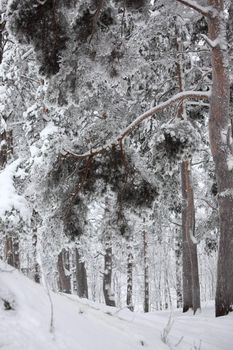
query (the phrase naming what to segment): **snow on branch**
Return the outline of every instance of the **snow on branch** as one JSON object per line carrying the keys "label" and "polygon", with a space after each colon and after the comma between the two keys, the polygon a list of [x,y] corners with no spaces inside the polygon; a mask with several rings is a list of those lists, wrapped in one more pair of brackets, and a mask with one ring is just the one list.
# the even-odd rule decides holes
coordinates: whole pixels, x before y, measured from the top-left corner
{"label": "snow on branch", "polygon": [[184,91],[186,92],[181,92],[175,95],[166,101],[152,108],[139,116],[114,139],[110,141],[104,145],[98,148],[90,150],[82,154],[78,154],[73,152],[69,150],[65,150],[65,155],[71,155],[77,158],[84,158],[91,157],[109,150],[114,146],[121,144],[123,139],[127,136],[138,126],[145,120],[149,118],[155,114],[176,103],[176,102],[180,102],[188,99],[205,100],[210,98],[210,92],[188,91]]}
{"label": "snow on branch", "polygon": [[213,48],[217,47],[220,43],[220,41],[218,37],[214,40],[209,39],[205,34],[201,34],[201,36],[205,41],[208,45],[209,46],[212,48]]}
{"label": "snow on branch", "polygon": [[46,0],[37,0],[38,4],[43,5],[48,1]]}
{"label": "snow on branch", "polygon": [[200,5],[195,1],[191,0],[176,0],[182,4],[187,6],[195,10],[204,16],[209,17],[213,17],[214,15],[214,10],[210,7],[204,7]]}

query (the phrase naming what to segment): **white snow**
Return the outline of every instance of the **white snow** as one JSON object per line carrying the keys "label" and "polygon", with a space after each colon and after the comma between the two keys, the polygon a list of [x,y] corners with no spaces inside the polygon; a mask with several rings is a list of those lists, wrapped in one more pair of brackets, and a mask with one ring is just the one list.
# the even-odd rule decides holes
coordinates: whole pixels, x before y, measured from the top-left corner
{"label": "white snow", "polygon": [[[197,315],[183,314],[179,310],[173,313],[161,311],[147,314],[137,313],[132,313],[126,309],[111,308],[79,298],[73,295],[59,295],[51,292],[54,315],[54,332],[50,333],[50,306],[48,294],[43,287],[35,283],[7,265],[0,263],[0,299],[7,299],[14,305],[14,310],[5,310],[2,301],[0,309],[0,348],[4,350],[94,350],[135,350],[139,349],[158,350],[168,349],[189,350],[193,349],[210,350],[232,350],[233,315],[215,319],[213,306],[204,307],[202,312]],[[162,337],[166,343],[162,343]]]}
{"label": "white snow", "polygon": [[0,218],[4,220],[7,212],[9,212],[13,209],[17,210],[20,214],[23,220],[27,221],[30,216],[31,211],[25,198],[17,193],[14,184],[14,180],[13,178],[16,173],[17,168],[20,163],[19,159],[6,166],[0,173]]}
{"label": "white snow", "polygon": [[228,170],[231,171],[233,170],[233,155],[230,154],[229,156],[228,154],[227,161]]}
{"label": "white snow", "polygon": [[57,132],[58,131],[58,127],[54,125],[54,123],[53,122],[49,122],[46,126],[40,133],[40,135],[43,140],[48,138],[49,135],[53,135],[52,134]]}

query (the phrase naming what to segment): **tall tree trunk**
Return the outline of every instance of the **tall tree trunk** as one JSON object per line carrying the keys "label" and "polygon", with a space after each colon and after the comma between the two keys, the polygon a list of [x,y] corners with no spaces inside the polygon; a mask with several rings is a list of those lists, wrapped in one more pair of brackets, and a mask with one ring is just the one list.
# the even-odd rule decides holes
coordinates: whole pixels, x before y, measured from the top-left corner
{"label": "tall tree trunk", "polygon": [[70,272],[69,255],[69,251],[65,249],[64,249],[59,253],[58,258],[58,263],[57,263],[59,279],[59,290],[64,293],[71,294],[71,287]]}
{"label": "tall tree trunk", "polygon": [[86,262],[82,261],[78,248],[75,248],[76,266],[76,279],[77,289],[77,293],[80,298],[88,298],[88,290],[87,275],[86,270],[85,263]]}
{"label": "tall tree trunk", "polygon": [[112,290],[112,249],[110,236],[106,237],[105,247],[104,266],[103,285],[103,291],[106,305],[115,307],[116,305],[115,306],[114,294]]}
{"label": "tall tree trunk", "polygon": [[210,102],[209,131],[209,137],[215,168],[217,181],[220,224],[220,235],[219,248],[216,295],[216,316],[222,316],[227,314],[232,310],[233,298],[233,203],[233,168],[227,163],[233,156],[232,133],[229,112],[229,105],[230,89],[228,65],[227,48],[224,18],[223,9],[224,11],[224,0],[209,0],[209,5],[213,6],[216,10],[216,15],[208,18],[209,38],[213,41],[219,38],[219,43],[212,48],[212,77],[213,81],[212,88],[212,94]]}
{"label": "tall tree trunk", "polygon": [[193,191],[191,177],[190,163],[187,159],[187,161],[182,162],[181,178],[182,178],[182,198],[183,202],[182,209],[182,222],[183,244],[183,312],[187,312],[191,307],[195,313],[200,306],[200,292],[199,279],[198,266],[197,251],[197,247],[194,236],[195,226],[195,215],[194,206]]}
{"label": "tall tree trunk", "polygon": [[220,233],[218,263],[216,297],[215,302],[216,316],[221,316],[226,315],[232,310],[233,298],[233,217],[233,169],[231,164],[233,157],[232,127],[229,113],[230,107],[229,103],[230,99],[230,86],[228,64],[228,47],[226,37],[226,27],[224,9],[224,0],[208,0],[209,8],[200,8],[197,3],[184,0],[177,0],[205,15],[208,21],[208,44],[211,48],[212,74],[212,92],[210,100],[209,129],[209,137],[211,150],[214,162],[218,189],[219,219],[220,219]]}
{"label": "tall tree trunk", "polygon": [[[0,151],[0,168],[3,168],[6,164],[10,157],[13,153],[13,134],[12,130],[2,129],[0,132],[0,144],[1,142]],[[7,129],[7,126],[6,127]]]}
{"label": "tall tree trunk", "polygon": [[182,291],[181,265],[182,250],[182,246],[181,239],[178,237],[176,237],[177,242],[176,243],[175,251],[176,263],[176,294],[177,304],[177,308],[181,308],[183,304]]}
{"label": "tall tree trunk", "polygon": [[144,260],[144,313],[149,312],[149,271],[148,252],[148,239],[146,231],[143,231],[143,242]]}
{"label": "tall tree trunk", "polygon": [[13,237],[12,235],[7,235],[5,239],[5,259],[8,264],[18,269],[20,269],[20,265],[19,248],[19,242],[17,237]]}
{"label": "tall tree trunk", "polygon": [[[195,313],[200,306],[200,291],[198,265],[197,250],[196,242],[194,241],[195,225],[195,213],[192,182],[190,160],[186,160],[182,162],[181,169],[182,202],[182,219],[183,263],[183,312],[187,311],[191,308]],[[177,63],[177,72],[180,92],[185,91],[184,73],[184,68],[181,54],[179,54],[179,59]],[[177,52],[182,52],[183,50],[180,28],[177,25]],[[178,118],[186,118],[186,112],[184,103],[181,103],[178,112]]]}
{"label": "tall tree trunk", "polygon": [[32,238],[33,242],[32,241],[33,249],[33,274],[34,280],[36,283],[40,283],[40,268],[39,264],[37,260],[37,235],[35,232]]}
{"label": "tall tree trunk", "polygon": [[134,310],[133,303],[133,298],[132,300],[133,292],[133,259],[132,248],[131,243],[129,238],[129,241],[127,245],[128,256],[127,257],[127,299],[126,301],[128,309],[132,311]]}

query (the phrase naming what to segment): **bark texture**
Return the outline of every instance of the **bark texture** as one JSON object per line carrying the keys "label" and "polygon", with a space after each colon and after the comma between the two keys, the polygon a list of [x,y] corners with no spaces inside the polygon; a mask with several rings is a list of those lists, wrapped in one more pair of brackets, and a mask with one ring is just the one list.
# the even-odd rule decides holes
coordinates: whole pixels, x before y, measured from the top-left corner
{"label": "bark texture", "polygon": [[180,239],[178,237],[177,239],[175,250],[176,262],[176,292],[177,304],[177,308],[181,308],[183,304],[182,289],[182,277],[181,268],[182,262],[181,264],[182,256],[182,244]]}
{"label": "bark texture", "polygon": [[183,201],[182,210],[182,217],[183,249],[183,312],[187,311],[191,308],[195,313],[198,308],[200,308],[200,290],[199,281],[198,266],[197,251],[197,247],[194,236],[195,226],[195,215],[193,194],[193,190],[191,177],[190,162],[187,160],[182,163],[181,177],[182,179],[182,197]]}
{"label": "bark texture", "polygon": [[33,244],[33,274],[34,280],[36,283],[40,283],[40,268],[39,264],[37,260],[37,234],[35,232],[32,239],[33,241],[32,246]]}
{"label": "bark texture", "polygon": [[5,261],[10,265],[18,269],[20,269],[20,264],[19,249],[19,245],[18,238],[11,235],[7,235],[5,241]]}
{"label": "bark texture", "polygon": [[57,263],[59,278],[59,283],[58,281],[59,286],[59,290],[64,293],[71,294],[71,286],[70,275],[69,256],[69,251],[63,249],[60,253],[58,257],[58,265]]}
{"label": "bark texture", "polygon": [[114,295],[112,291],[112,249],[110,239],[110,237],[107,237],[106,242],[106,246],[104,260],[104,266],[103,285],[103,291],[106,305],[115,307],[116,306],[115,304]]}
{"label": "bark texture", "polygon": [[77,289],[77,293],[80,298],[88,298],[88,290],[87,275],[86,270],[85,263],[86,262],[82,261],[78,248],[75,249],[76,263],[76,277]]}
{"label": "bark texture", "polygon": [[149,271],[148,252],[148,239],[146,231],[144,231],[143,234],[144,255],[144,311],[145,313],[149,312]]}
{"label": "bark texture", "polygon": [[216,15],[208,19],[209,37],[212,41],[217,40],[217,44],[212,49],[212,77],[213,81],[212,88],[212,95],[210,103],[209,130],[209,136],[212,154],[215,166],[218,190],[219,216],[220,220],[220,235],[219,248],[216,295],[216,316],[222,316],[228,314],[232,310],[233,296],[233,171],[228,165],[228,157],[232,157],[232,141],[231,136],[232,134],[229,110],[230,86],[229,79],[226,34],[226,25],[223,14],[224,4],[224,0],[209,0],[209,5],[213,6],[216,10]]}
{"label": "bark texture", "polygon": [[132,311],[134,310],[133,303],[133,298],[132,300],[133,294],[133,257],[130,244],[128,244],[127,248],[128,252],[127,263],[127,299],[126,301],[128,309]]}
{"label": "bark texture", "polygon": [[[183,263],[183,312],[187,311],[191,308],[195,313],[198,308],[200,308],[200,291],[198,265],[197,248],[196,242],[194,242],[195,228],[195,212],[191,172],[190,161],[186,160],[182,162],[181,169],[182,202],[182,233],[183,253],[182,257]],[[177,65],[177,73],[180,92],[183,92],[185,88],[185,84],[183,76],[184,67],[183,66],[182,55],[179,55],[179,59]],[[179,52],[183,51],[183,47],[181,37],[180,28],[177,26],[177,51]],[[185,105],[182,102],[178,110],[178,118],[186,118]]]}

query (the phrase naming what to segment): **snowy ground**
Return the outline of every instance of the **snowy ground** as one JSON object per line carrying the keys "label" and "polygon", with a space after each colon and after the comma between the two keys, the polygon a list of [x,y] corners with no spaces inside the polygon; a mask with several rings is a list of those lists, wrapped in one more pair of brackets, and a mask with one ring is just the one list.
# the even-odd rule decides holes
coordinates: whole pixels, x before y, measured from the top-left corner
{"label": "snowy ground", "polygon": [[[9,300],[14,306],[14,310],[5,310],[2,301],[0,311],[0,349],[9,350],[109,350],[135,350],[144,348],[150,350],[176,349],[181,350],[233,350],[233,315],[216,319],[215,320],[213,306],[205,307],[199,315],[185,315],[178,311],[174,312],[171,317],[173,322],[170,332],[166,337],[167,324],[171,314],[167,312],[158,312],[146,314],[132,313],[126,309],[119,310],[79,299],[75,296],[59,295],[51,293],[54,312],[54,331],[50,332],[51,309],[48,295],[45,289],[31,281],[10,267],[0,263],[0,298]],[[162,343],[162,335],[167,343]]]}

